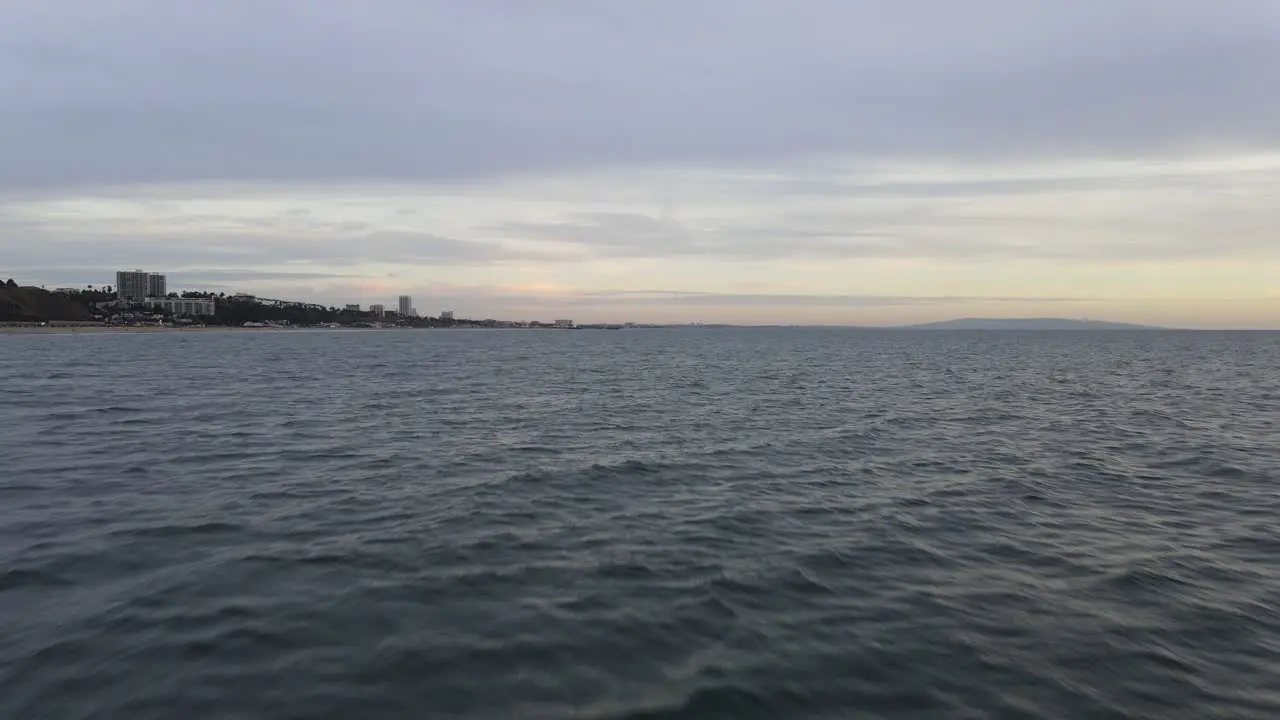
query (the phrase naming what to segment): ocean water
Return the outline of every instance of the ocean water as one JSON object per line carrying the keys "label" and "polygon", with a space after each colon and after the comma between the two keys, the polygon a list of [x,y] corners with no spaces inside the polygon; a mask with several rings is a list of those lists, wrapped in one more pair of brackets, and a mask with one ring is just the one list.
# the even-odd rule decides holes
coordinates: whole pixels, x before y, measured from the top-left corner
{"label": "ocean water", "polygon": [[188,332],[165,334],[0,335],[0,719],[183,718],[1280,718],[1280,333],[900,332],[781,330]]}

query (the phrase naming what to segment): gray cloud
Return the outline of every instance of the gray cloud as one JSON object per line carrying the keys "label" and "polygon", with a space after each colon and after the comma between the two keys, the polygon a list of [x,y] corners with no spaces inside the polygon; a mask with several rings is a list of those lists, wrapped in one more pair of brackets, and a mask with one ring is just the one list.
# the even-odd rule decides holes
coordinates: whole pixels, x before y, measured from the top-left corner
{"label": "gray cloud", "polygon": [[[200,277],[213,280],[214,276],[269,279],[274,274],[256,269],[266,266],[331,266],[353,263],[379,262],[407,266],[427,266],[490,265],[528,260],[545,260],[558,258],[554,252],[533,247],[514,247],[496,242],[472,242],[425,233],[397,232],[366,232],[340,236],[283,237],[279,235],[177,233],[143,240],[125,234],[73,232],[46,233],[30,229],[25,235],[28,242],[5,248],[5,264],[37,277],[61,267],[73,274],[79,269],[97,266],[100,277],[105,268],[141,266],[169,268],[180,276],[199,271]],[[315,277],[353,277],[325,271],[320,273],[305,271],[283,273],[298,279],[305,273]]]}
{"label": "gray cloud", "polygon": [[[1099,212],[1072,204],[1050,205],[1020,214],[1021,194],[971,195],[963,185],[953,186],[961,202],[906,196],[885,204],[843,207],[842,191],[816,192],[801,210],[784,204],[761,215],[740,216],[704,211],[691,219],[639,212],[565,211],[560,221],[510,220],[472,228],[461,238],[426,232],[377,230],[374,223],[324,219],[303,210],[275,210],[261,217],[160,215],[161,232],[148,225],[154,218],[113,222],[82,218],[69,225],[57,218],[7,217],[0,204],[0,234],[23,240],[5,247],[5,264],[24,277],[100,281],[104,269],[93,275],[80,272],[88,267],[144,266],[166,268],[177,277],[203,283],[275,278],[262,268],[281,269],[296,280],[347,277],[334,269],[384,263],[406,268],[492,268],[523,263],[550,265],[588,260],[826,261],[900,259],[965,262],[1019,260],[1102,262],[1280,258],[1273,228],[1280,226],[1280,207],[1263,199],[1276,180],[1249,193],[1221,193],[1212,185],[1175,184],[1168,199],[1154,185]],[[1078,203],[1106,181],[1083,187],[1069,180],[1067,201]]]}
{"label": "gray cloud", "polygon": [[494,309],[500,315],[523,316],[529,312],[584,312],[597,316],[602,313],[616,317],[620,313],[637,310],[786,309],[817,309],[940,308],[989,304],[1014,306],[1032,304],[1067,306],[1072,304],[1108,302],[1093,298],[985,296],[917,296],[895,295],[736,293],[646,290],[628,291],[602,291],[552,295],[543,295],[505,291],[501,289],[468,287],[444,292],[437,290],[415,293],[414,298],[419,307],[461,307]]}
{"label": "gray cloud", "polygon": [[269,280],[321,280],[360,277],[356,275],[313,272],[279,272],[202,269],[172,273],[171,277],[178,283],[184,283],[190,286],[199,286],[203,284],[246,281]]}
{"label": "gray cloud", "polygon": [[713,292],[637,290],[633,291],[585,293],[574,299],[575,304],[590,306],[607,305],[646,305],[769,307],[885,307],[947,305],[974,303],[1072,303],[1098,301],[1096,298],[980,296],[908,296],[750,293],[717,293]]}
{"label": "gray cloud", "polygon": [[[201,289],[231,287],[234,283],[250,281],[303,281],[359,278],[355,275],[314,272],[281,272],[242,270],[199,269],[166,273],[172,290]],[[59,281],[55,284],[76,287],[88,285],[110,285],[113,281],[112,274],[101,266],[78,267],[74,266],[40,267],[33,266],[21,268],[26,276],[38,278],[58,277]]]}
{"label": "gray cloud", "polygon": [[1280,65],[1280,10],[1269,0],[1210,2],[1082,0],[1049,4],[1016,0],[754,3],[725,0],[660,1],[378,0],[372,2],[240,0],[209,2],[48,0],[0,5],[0,187],[21,188],[199,180],[453,180],[591,166],[676,161],[734,163],[837,153],[887,156],[1137,154],[1198,145],[1271,146],[1280,141],[1280,94],[1274,92],[1274,69]]}
{"label": "gray cloud", "polygon": [[[702,258],[743,260],[822,259],[829,260],[855,259],[1010,260],[1137,261],[1160,260],[1203,260],[1236,257],[1280,257],[1280,244],[1275,241],[1274,229],[1280,225],[1280,207],[1263,205],[1243,211],[1221,202],[1197,213],[1174,207],[1157,216],[1124,217],[1076,215],[1064,206],[1057,217],[968,217],[965,210],[910,203],[895,211],[786,214],[759,222],[726,218],[713,222],[688,223],[635,213],[582,213],[565,222],[508,222],[487,229],[500,237],[520,237],[539,241],[567,243],[581,247],[584,254],[625,259],[660,258]],[[1016,237],[999,239],[988,236],[993,230]],[[1066,238],[1052,236],[1053,231],[1070,233]],[[1125,237],[1119,241],[1113,238],[1117,231]]]}

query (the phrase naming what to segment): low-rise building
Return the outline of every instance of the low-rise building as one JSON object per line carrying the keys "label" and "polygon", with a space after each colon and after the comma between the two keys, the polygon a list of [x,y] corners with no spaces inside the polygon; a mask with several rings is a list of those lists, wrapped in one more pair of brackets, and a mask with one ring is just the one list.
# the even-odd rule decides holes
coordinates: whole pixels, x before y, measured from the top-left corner
{"label": "low-rise building", "polygon": [[453,310],[443,310],[440,315],[440,319],[444,321],[452,321],[456,318]]}
{"label": "low-rise building", "polygon": [[144,304],[151,308],[165,310],[176,316],[215,316],[215,301],[210,298],[166,298],[148,298]]}
{"label": "low-rise building", "polygon": [[558,319],[554,321],[554,326],[558,328],[573,328],[574,324],[572,320],[568,319]]}
{"label": "low-rise building", "polygon": [[385,307],[380,304],[373,304],[369,306],[369,311],[375,315],[380,317],[385,315]]}
{"label": "low-rise building", "polygon": [[360,312],[360,304],[346,304],[345,307],[345,311],[350,312]]}

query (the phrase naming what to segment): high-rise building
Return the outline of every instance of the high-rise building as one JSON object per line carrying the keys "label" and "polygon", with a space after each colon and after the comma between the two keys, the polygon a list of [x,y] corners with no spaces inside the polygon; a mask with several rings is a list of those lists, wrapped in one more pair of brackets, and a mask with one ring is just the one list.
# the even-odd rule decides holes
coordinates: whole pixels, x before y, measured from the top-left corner
{"label": "high-rise building", "polygon": [[117,271],[116,276],[116,293],[118,299],[129,301],[141,301],[147,299],[149,288],[149,274],[141,270],[133,271]]}
{"label": "high-rise building", "polygon": [[117,271],[116,276],[116,293],[118,299],[135,302],[139,302],[152,297],[164,297],[167,293],[166,277],[159,273],[150,273],[140,270],[132,271]]}
{"label": "high-rise building", "polygon": [[379,304],[373,304],[369,306],[369,311],[375,315],[380,317],[385,314],[385,309],[383,305]]}
{"label": "high-rise building", "polygon": [[165,275],[158,273],[148,273],[148,297],[158,298],[166,296],[167,292],[167,284]]}
{"label": "high-rise building", "polygon": [[441,313],[441,320],[448,321],[452,321],[455,319],[454,310],[443,310]]}
{"label": "high-rise building", "polygon": [[360,304],[346,304],[344,310],[350,312],[360,312]]}
{"label": "high-rise building", "polygon": [[411,296],[403,295],[398,297],[398,311],[400,315],[408,317],[412,315],[413,306]]}

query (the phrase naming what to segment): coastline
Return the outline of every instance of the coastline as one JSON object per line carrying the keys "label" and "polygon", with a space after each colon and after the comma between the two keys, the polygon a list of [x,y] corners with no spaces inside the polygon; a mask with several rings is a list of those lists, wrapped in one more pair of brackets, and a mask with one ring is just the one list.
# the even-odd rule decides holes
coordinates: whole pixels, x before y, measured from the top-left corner
{"label": "coastline", "polygon": [[87,326],[18,327],[8,327],[0,326],[0,335],[11,334],[88,334],[111,333],[169,333],[192,332],[225,331],[252,331],[271,330],[276,328],[246,328],[221,326],[195,327]]}

